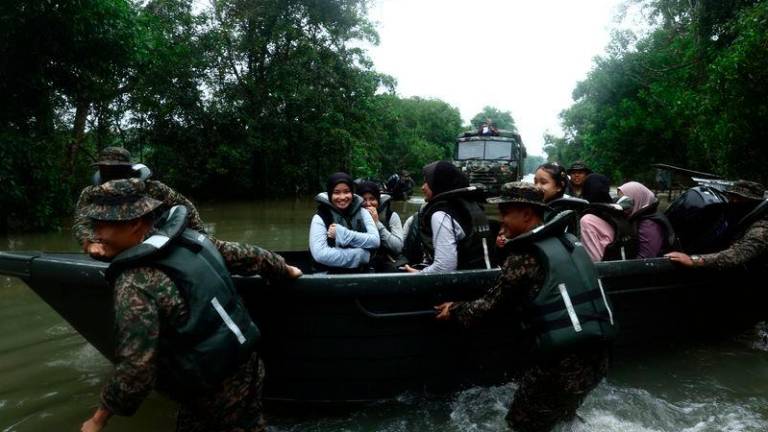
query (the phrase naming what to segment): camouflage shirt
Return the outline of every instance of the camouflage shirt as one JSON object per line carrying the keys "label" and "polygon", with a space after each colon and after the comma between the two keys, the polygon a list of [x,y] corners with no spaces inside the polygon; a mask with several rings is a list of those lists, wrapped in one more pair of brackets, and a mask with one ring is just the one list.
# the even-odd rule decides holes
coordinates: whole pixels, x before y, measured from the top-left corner
{"label": "camouflage shirt", "polygon": [[[158,200],[162,202],[161,211],[166,210],[176,205],[182,205],[186,207],[188,211],[187,227],[205,233],[204,225],[194,205],[185,197],[168,186],[158,181],[146,180],[146,194],[150,197]],[[94,233],[92,224],[90,219],[84,214],[84,210],[92,203],[98,190],[96,186],[89,186],[82,191],[76,205],[75,214],[75,218],[72,230],[79,244],[82,246],[85,240],[93,241]]]}
{"label": "camouflage shirt", "polygon": [[764,218],[752,224],[746,231],[743,236],[733,242],[727,249],[714,253],[701,256],[702,261],[700,265],[722,270],[732,268],[752,262],[759,259],[764,260],[763,265],[766,265],[765,261],[768,256],[768,219]]}
{"label": "camouflage shirt", "polygon": [[[140,267],[127,270],[118,276],[114,285],[114,298],[116,339],[115,372],[103,389],[101,399],[102,405],[112,413],[120,415],[132,415],[154,386],[156,380],[159,340],[173,327],[186,321],[189,313],[188,308],[174,283],[165,273],[153,267]],[[213,240],[224,258],[228,268],[232,273],[245,274],[258,273],[267,278],[284,277],[287,273],[286,264],[281,256],[253,245]]]}
{"label": "camouflage shirt", "polygon": [[533,300],[541,289],[546,277],[544,268],[542,268],[532,253],[523,252],[510,254],[506,259],[502,267],[501,272],[495,284],[482,298],[469,302],[456,302],[452,307],[452,315],[465,326],[470,327],[477,320],[482,318],[491,312],[514,312],[519,310],[521,304]]}

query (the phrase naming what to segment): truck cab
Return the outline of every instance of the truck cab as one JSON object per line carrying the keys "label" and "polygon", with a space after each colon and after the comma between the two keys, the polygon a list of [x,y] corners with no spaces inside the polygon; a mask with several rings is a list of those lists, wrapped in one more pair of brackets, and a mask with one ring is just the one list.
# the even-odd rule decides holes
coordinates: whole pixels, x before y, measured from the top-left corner
{"label": "truck cab", "polygon": [[500,186],[507,182],[516,181],[522,179],[526,150],[519,134],[515,132],[506,130],[494,130],[494,134],[488,135],[482,135],[475,132],[465,132],[458,136],[454,158],[454,164],[468,176],[470,184],[483,184],[490,195],[499,192]]}

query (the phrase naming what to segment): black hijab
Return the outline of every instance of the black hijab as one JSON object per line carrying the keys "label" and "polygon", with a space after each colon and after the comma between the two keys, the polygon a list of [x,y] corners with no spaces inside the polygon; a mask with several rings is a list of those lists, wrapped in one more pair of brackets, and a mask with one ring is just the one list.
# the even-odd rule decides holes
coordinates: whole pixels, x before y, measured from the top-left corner
{"label": "black hijab", "polygon": [[613,201],[609,193],[610,181],[606,176],[594,173],[588,175],[585,180],[582,190],[582,198],[592,203],[612,203]]}
{"label": "black hijab", "polygon": [[452,190],[468,187],[469,183],[465,175],[455,166],[451,163],[446,161],[438,161],[426,165],[423,169],[424,178],[434,196]]}
{"label": "black hijab", "polygon": [[346,173],[342,172],[337,172],[329,176],[326,185],[326,191],[328,195],[328,199],[331,200],[333,189],[340,183],[344,183],[348,185],[350,189],[354,192],[354,182],[350,175]]}
{"label": "black hijab", "polygon": [[363,181],[358,184],[356,189],[356,193],[361,196],[366,193],[371,193],[375,197],[378,202],[381,198],[381,193],[379,188],[377,184],[373,182],[369,181]]}

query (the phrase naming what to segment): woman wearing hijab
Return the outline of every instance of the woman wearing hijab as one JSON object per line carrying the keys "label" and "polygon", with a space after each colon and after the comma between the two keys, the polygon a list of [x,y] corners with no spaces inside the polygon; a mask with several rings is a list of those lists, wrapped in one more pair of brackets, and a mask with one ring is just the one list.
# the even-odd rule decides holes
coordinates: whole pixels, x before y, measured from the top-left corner
{"label": "woman wearing hijab", "polygon": [[674,243],[675,239],[674,231],[670,222],[662,213],[658,212],[658,202],[654,193],[641,183],[632,181],[624,184],[618,188],[618,195],[628,197],[631,204],[628,212],[630,221],[635,225],[637,236],[637,259],[659,257],[665,252],[669,251]]}
{"label": "woman wearing hijab", "polygon": [[357,194],[363,198],[363,208],[369,212],[378,230],[381,245],[373,259],[373,266],[376,271],[389,272],[397,271],[396,263],[403,249],[404,234],[402,225],[399,215],[390,208],[391,198],[387,193],[382,195],[378,185],[369,181],[363,181],[357,187]]}
{"label": "woman wearing hijab", "polygon": [[614,204],[609,192],[610,182],[608,178],[599,174],[589,174],[584,182],[581,196],[590,203],[580,220],[580,236],[582,243],[593,261],[603,261],[633,259],[636,255],[636,237],[622,206]]}
{"label": "woman wearing hijab", "polygon": [[[477,202],[478,194],[474,188],[469,188],[469,182],[462,172],[448,161],[438,161],[426,165],[423,170],[425,180],[422,189],[426,203],[418,215],[421,241],[428,265],[422,272],[429,273],[454,271],[459,269],[490,268],[489,248],[493,246],[493,240],[484,211]],[[419,271],[406,265],[406,271],[413,272]]]}
{"label": "woman wearing hijab", "polygon": [[309,237],[309,248],[317,270],[335,273],[344,272],[361,272],[366,270],[372,253],[381,245],[378,230],[370,213],[362,209],[363,199],[353,193],[354,182],[347,173],[337,172],[329,177],[326,186],[326,192],[319,193],[315,198],[319,208],[311,221]]}

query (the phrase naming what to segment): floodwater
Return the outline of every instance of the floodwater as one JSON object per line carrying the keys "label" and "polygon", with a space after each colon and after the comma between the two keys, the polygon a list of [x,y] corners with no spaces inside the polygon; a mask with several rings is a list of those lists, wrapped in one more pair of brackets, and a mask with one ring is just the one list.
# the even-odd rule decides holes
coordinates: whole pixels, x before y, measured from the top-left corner
{"label": "floodwater", "polygon": [[[615,361],[607,379],[589,395],[579,412],[583,421],[561,426],[558,430],[580,432],[596,431],[637,432],[674,431],[696,432],[768,431],[768,327],[760,325],[750,332],[715,342],[649,347],[616,353]],[[111,365],[50,308],[19,280],[0,275],[0,432],[57,431],[78,431],[81,423],[90,416],[98,403],[100,388],[111,372]],[[512,383],[500,386],[472,388],[440,397],[406,394],[394,401],[345,412],[306,413],[285,409],[267,414],[271,432],[296,432],[505,431],[505,409],[514,396],[516,386]],[[299,250],[307,247],[308,223],[314,208],[309,200],[203,205],[200,211],[210,230],[222,239],[253,243],[275,250]],[[175,421],[175,404],[153,393],[133,418],[113,417],[108,426],[108,431],[173,431]],[[18,235],[0,239],[0,250],[72,251],[78,249],[68,230],[40,235]],[[396,211],[406,216],[417,208],[417,203],[395,203]]]}

